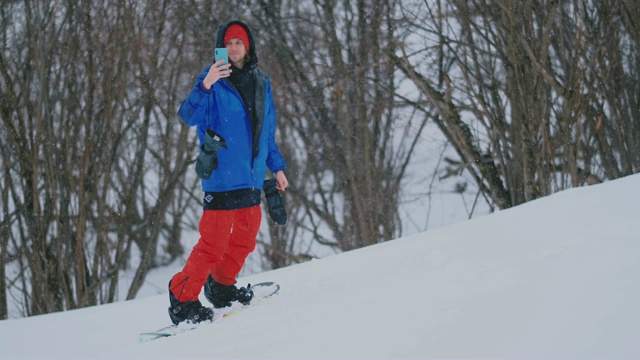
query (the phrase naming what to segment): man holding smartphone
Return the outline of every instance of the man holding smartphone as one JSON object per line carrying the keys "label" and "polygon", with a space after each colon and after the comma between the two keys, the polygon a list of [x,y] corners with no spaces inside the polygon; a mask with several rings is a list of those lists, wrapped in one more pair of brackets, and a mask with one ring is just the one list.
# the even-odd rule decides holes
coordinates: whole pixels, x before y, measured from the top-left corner
{"label": "man holding smartphone", "polygon": [[[275,176],[275,189],[284,191],[288,184],[284,171],[286,163],[275,142],[276,116],[269,77],[257,68],[257,58],[253,36],[248,26],[241,21],[233,21],[219,26],[215,48],[226,49],[228,59],[221,58],[208,67],[198,76],[192,89],[178,111],[180,117],[188,126],[196,126],[201,145],[201,152],[196,165],[196,173],[201,177],[204,194],[204,209],[199,228],[200,239],[193,249],[182,271],[174,275],[169,284],[170,300],[169,315],[175,325],[183,321],[198,322],[213,319],[212,309],[203,306],[198,299],[203,286],[206,299],[216,308],[226,307],[236,300],[247,305],[253,296],[251,288],[235,287],[236,279],[247,257],[255,248],[257,235],[262,217],[260,205],[263,185],[274,181],[265,181],[267,168]],[[276,190],[269,189],[269,207],[269,214],[276,224],[286,224],[286,215]]]}

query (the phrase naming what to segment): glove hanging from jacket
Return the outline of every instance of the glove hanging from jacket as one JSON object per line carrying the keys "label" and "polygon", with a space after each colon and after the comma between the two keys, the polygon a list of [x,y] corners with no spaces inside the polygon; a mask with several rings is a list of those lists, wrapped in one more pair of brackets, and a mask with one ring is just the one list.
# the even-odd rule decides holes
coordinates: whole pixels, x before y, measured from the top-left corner
{"label": "glove hanging from jacket", "polygon": [[223,137],[211,129],[207,129],[203,145],[202,145],[200,154],[197,159],[195,169],[197,174],[200,178],[205,180],[209,179],[212,173],[218,166],[218,160],[216,152],[221,148],[227,148],[226,142]]}
{"label": "glove hanging from jacket", "polygon": [[276,179],[269,179],[264,181],[263,188],[267,202],[268,207],[268,211],[271,219],[275,224],[280,225],[285,225],[287,222],[287,214],[283,204],[282,199],[276,186]]}

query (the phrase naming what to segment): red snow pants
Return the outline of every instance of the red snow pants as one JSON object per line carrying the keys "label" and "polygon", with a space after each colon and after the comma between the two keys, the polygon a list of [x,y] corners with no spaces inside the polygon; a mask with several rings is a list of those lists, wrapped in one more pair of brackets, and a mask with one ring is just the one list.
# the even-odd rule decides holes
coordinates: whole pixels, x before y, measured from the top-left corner
{"label": "red snow pants", "polygon": [[199,226],[200,238],[192,250],[182,271],[174,275],[170,283],[170,290],[179,302],[193,301],[197,300],[207,278],[210,274],[216,282],[226,285],[232,285],[236,283],[236,277],[241,270],[247,257],[256,248],[256,240],[262,217],[261,207],[257,205],[249,208],[234,210],[204,210]]}

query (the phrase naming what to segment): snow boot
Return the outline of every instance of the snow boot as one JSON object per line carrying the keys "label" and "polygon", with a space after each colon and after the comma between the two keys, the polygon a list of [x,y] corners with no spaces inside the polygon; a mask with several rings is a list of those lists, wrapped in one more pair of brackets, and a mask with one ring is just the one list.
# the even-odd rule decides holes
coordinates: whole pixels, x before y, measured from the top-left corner
{"label": "snow boot", "polygon": [[224,285],[217,282],[210,276],[209,276],[204,286],[204,294],[208,301],[211,302],[214,308],[222,308],[230,306],[233,301],[238,301],[244,305],[248,305],[253,297],[253,292],[250,283],[245,289],[244,287],[238,288],[234,285]]}
{"label": "snow boot", "polygon": [[203,306],[199,300],[193,301],[181,302],[180,303],[170,290],[169,293],[171,306],[168,309],[169,315],[173,323],[176,325],[184,321],[193,323],[197,323],[213,319],[214,314],[212,309]]}

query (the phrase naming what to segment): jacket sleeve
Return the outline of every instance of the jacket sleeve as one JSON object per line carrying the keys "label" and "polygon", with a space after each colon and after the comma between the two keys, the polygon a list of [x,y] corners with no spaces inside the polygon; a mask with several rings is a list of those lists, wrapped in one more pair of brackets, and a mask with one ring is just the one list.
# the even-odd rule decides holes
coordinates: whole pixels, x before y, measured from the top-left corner
{"label": "jacket sleeve", "polygon": [[275,141],[276,123],[276,112],[269,81],[266,82],[266,89],[265,100],[267,107],[265,116],[265,120],[268,119],[268,144],[267,165],[270,171],[274,174],[279,171],[285,169],[287,165],[285,160],[280,151]]}
{"label": "jacket sleeve", "polygon": [[199,108],[207,106],[207,95],[211,91],[206,89],[202,83],[203,80],[206,76],[209,70],[208,66],[197,78],[191,91],[187,97],[182,103],[178,111],[178,114],[184,123],[190,126],[199,125],[202,120],[201,116],[194,116]]}

